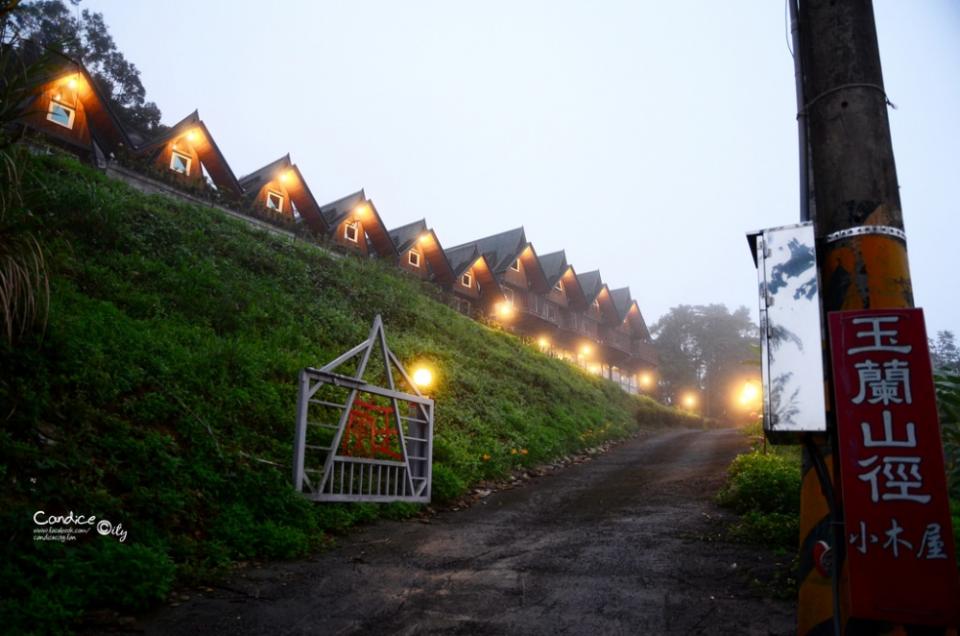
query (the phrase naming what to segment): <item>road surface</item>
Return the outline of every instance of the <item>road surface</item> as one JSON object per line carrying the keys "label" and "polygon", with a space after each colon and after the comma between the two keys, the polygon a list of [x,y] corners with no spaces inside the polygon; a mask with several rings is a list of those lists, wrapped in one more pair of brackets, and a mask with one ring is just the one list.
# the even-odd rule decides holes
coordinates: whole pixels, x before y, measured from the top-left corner
{"label": "road surface", "polygon": [[524,486],[491,494],[467,510],[440,513],[425,523],[417,520],[375,523],[343,540],[338,547],[307,560],[245,569],[211,593],[159,611],[141,625],[147,634],[255,635],[344,634],[794,634],[794,603],[763,599],[748,585],[750,568],[774,558],[768,553],[716,540],[721,528],[713,498],[729,462],[747,443],[736,430],[698,431],[684,429],[636,437],[591,460],[528,482]]}

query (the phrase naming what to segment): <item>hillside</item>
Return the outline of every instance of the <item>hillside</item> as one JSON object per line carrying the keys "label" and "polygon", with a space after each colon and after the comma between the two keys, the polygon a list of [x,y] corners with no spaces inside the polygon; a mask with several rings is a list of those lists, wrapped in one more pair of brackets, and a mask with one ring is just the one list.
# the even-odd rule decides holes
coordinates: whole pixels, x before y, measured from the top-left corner
{"label": "hillside", "polygon": [[[409,514],[413,506],[319,505],[303,501],[288,485],[298,369],[324,363],[364,339],[374,313],[382,313],[391,345],[401,360],[428,360],[438,371],[434,499],[456,498],[468,484],[626,434],[641,425],[683,424],[684,417],[535,351],[513,337],[467,319],[444,305],[436,288],[407,277],[388,264],[330,255],[311,245],[274,237],[215,211],[140,194],[66,158],[32,158],[24,171],[25,208],[16,219],[42,244],[50,274],[51,300],[47,325],[11,347],[0,343],[2,428],[0,432],[0,469],[4,481],[0,519],[6,535],[0,569],[6,592],[0,610],[4,625],[56,629],[88,609],[135,610],[164,597],[175,580],[204,580],[234,561],[258,558],[287,558],[305,554],[358,520]],[[91,515],[121,523],[130,536],[125,542],[94,535],[69,544],[31,540],[36,512]]]}

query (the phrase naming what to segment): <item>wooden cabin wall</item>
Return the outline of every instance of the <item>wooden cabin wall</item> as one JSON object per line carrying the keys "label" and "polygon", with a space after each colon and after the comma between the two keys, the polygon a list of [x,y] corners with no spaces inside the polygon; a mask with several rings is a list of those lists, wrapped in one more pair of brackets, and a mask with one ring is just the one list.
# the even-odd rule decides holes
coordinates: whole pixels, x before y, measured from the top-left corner
{"label": "wooden cabin wall", "polygon": [[[203,171],[199,154],[193,144],[186,140],[186,135],[181,135],[165,144],[158,154],[155,163],[155,167],[166,171],[185,184],[198,185],[203,183]],[[172,155],[174,150],[190,158],[191,162],[189,175],[185,175],[175,172],[170,168]]]}
{"label": "wooden cabin wall", "polygon": [[[400,268],[424,280],[429,280],[431,271],[425,251],[416,244],[414,246],[402,252],[399,259],[399,264]],[[420,264],[417,268],[409,263],[409,254],[412,252],[418,253],[420,257]]]}
{"label": "wooden cabin wall", "polygon": [[[46,83],[40,90],[27,118],[27,122],[33,127],[52,137],[89,150],[92,146],[87,114],[80,95],[81,90],[91,90],[84,82],[75,90],[70,89],[67,85],[71,75]],[[72,128],[67,128],[48,120],[47,116],[50,104],[59,93],[59,101],[67,106],[75,109],[75,116]]]}
{"label": "wooden cabin wall", "polygon": [[351,215],[340,223],[337,227],[334,234],[334,241],[338,244],[355,251],[364,256],[369,255],[369,246],[366,237],[366,233],[362,222],[358,222],[358,239],[356,243],[349,240],[345,237],[345,230],[346,226],[355,221],[356,217]]}

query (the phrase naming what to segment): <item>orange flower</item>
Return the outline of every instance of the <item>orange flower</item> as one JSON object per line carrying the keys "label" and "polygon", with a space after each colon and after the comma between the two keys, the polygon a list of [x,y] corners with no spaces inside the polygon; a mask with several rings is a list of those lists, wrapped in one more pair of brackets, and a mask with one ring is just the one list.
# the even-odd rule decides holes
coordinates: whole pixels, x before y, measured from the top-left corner
{"label": "orange flower", "polygon": [[514,449],[511,449],[511,455],[516,455],[517,453],[518,452],[516,448],[512,448]]}
{"label": "orange flower", "polygon": [[491,459],[491,455],[486,453],[485,452],[482,456],[482,460],[486,462],[487,461],[488,461]]}
{"label": "orange flower", "polygon": [[519,451],[521,455],[526,455],[528,454],[528,450],[524,448]]}

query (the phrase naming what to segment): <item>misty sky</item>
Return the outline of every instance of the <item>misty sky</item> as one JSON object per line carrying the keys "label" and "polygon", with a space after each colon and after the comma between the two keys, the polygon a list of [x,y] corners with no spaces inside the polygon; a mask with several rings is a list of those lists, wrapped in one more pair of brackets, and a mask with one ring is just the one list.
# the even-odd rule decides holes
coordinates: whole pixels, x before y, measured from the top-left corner
{"label": "misty sky", "polygon": [[[578,272],[598,268],[611,288],[628,285],[650,324],[677,303],[747,305],[756,318],[756,275],[743,234],[750,230],[798,221],[797,154],[794,82],[783,1],[761,0],[735,2],[429,2],[199,1],[84,0],[82,6],[102,12],[121,51],[140,68],[149,99],[157,102],[168,125],[197,108],[239,177],[290,151],[321,204],[364,187],[390,228],[425,216],[447,247],[522,224],[539,254],[563,248]],[[916,300],[926,311],[928,330],[960,330],[960,247],[960,197],[951,189],[960,179],[960,3],[950,0],[875,0],[886,90],[898,109],[890,113]]]}

